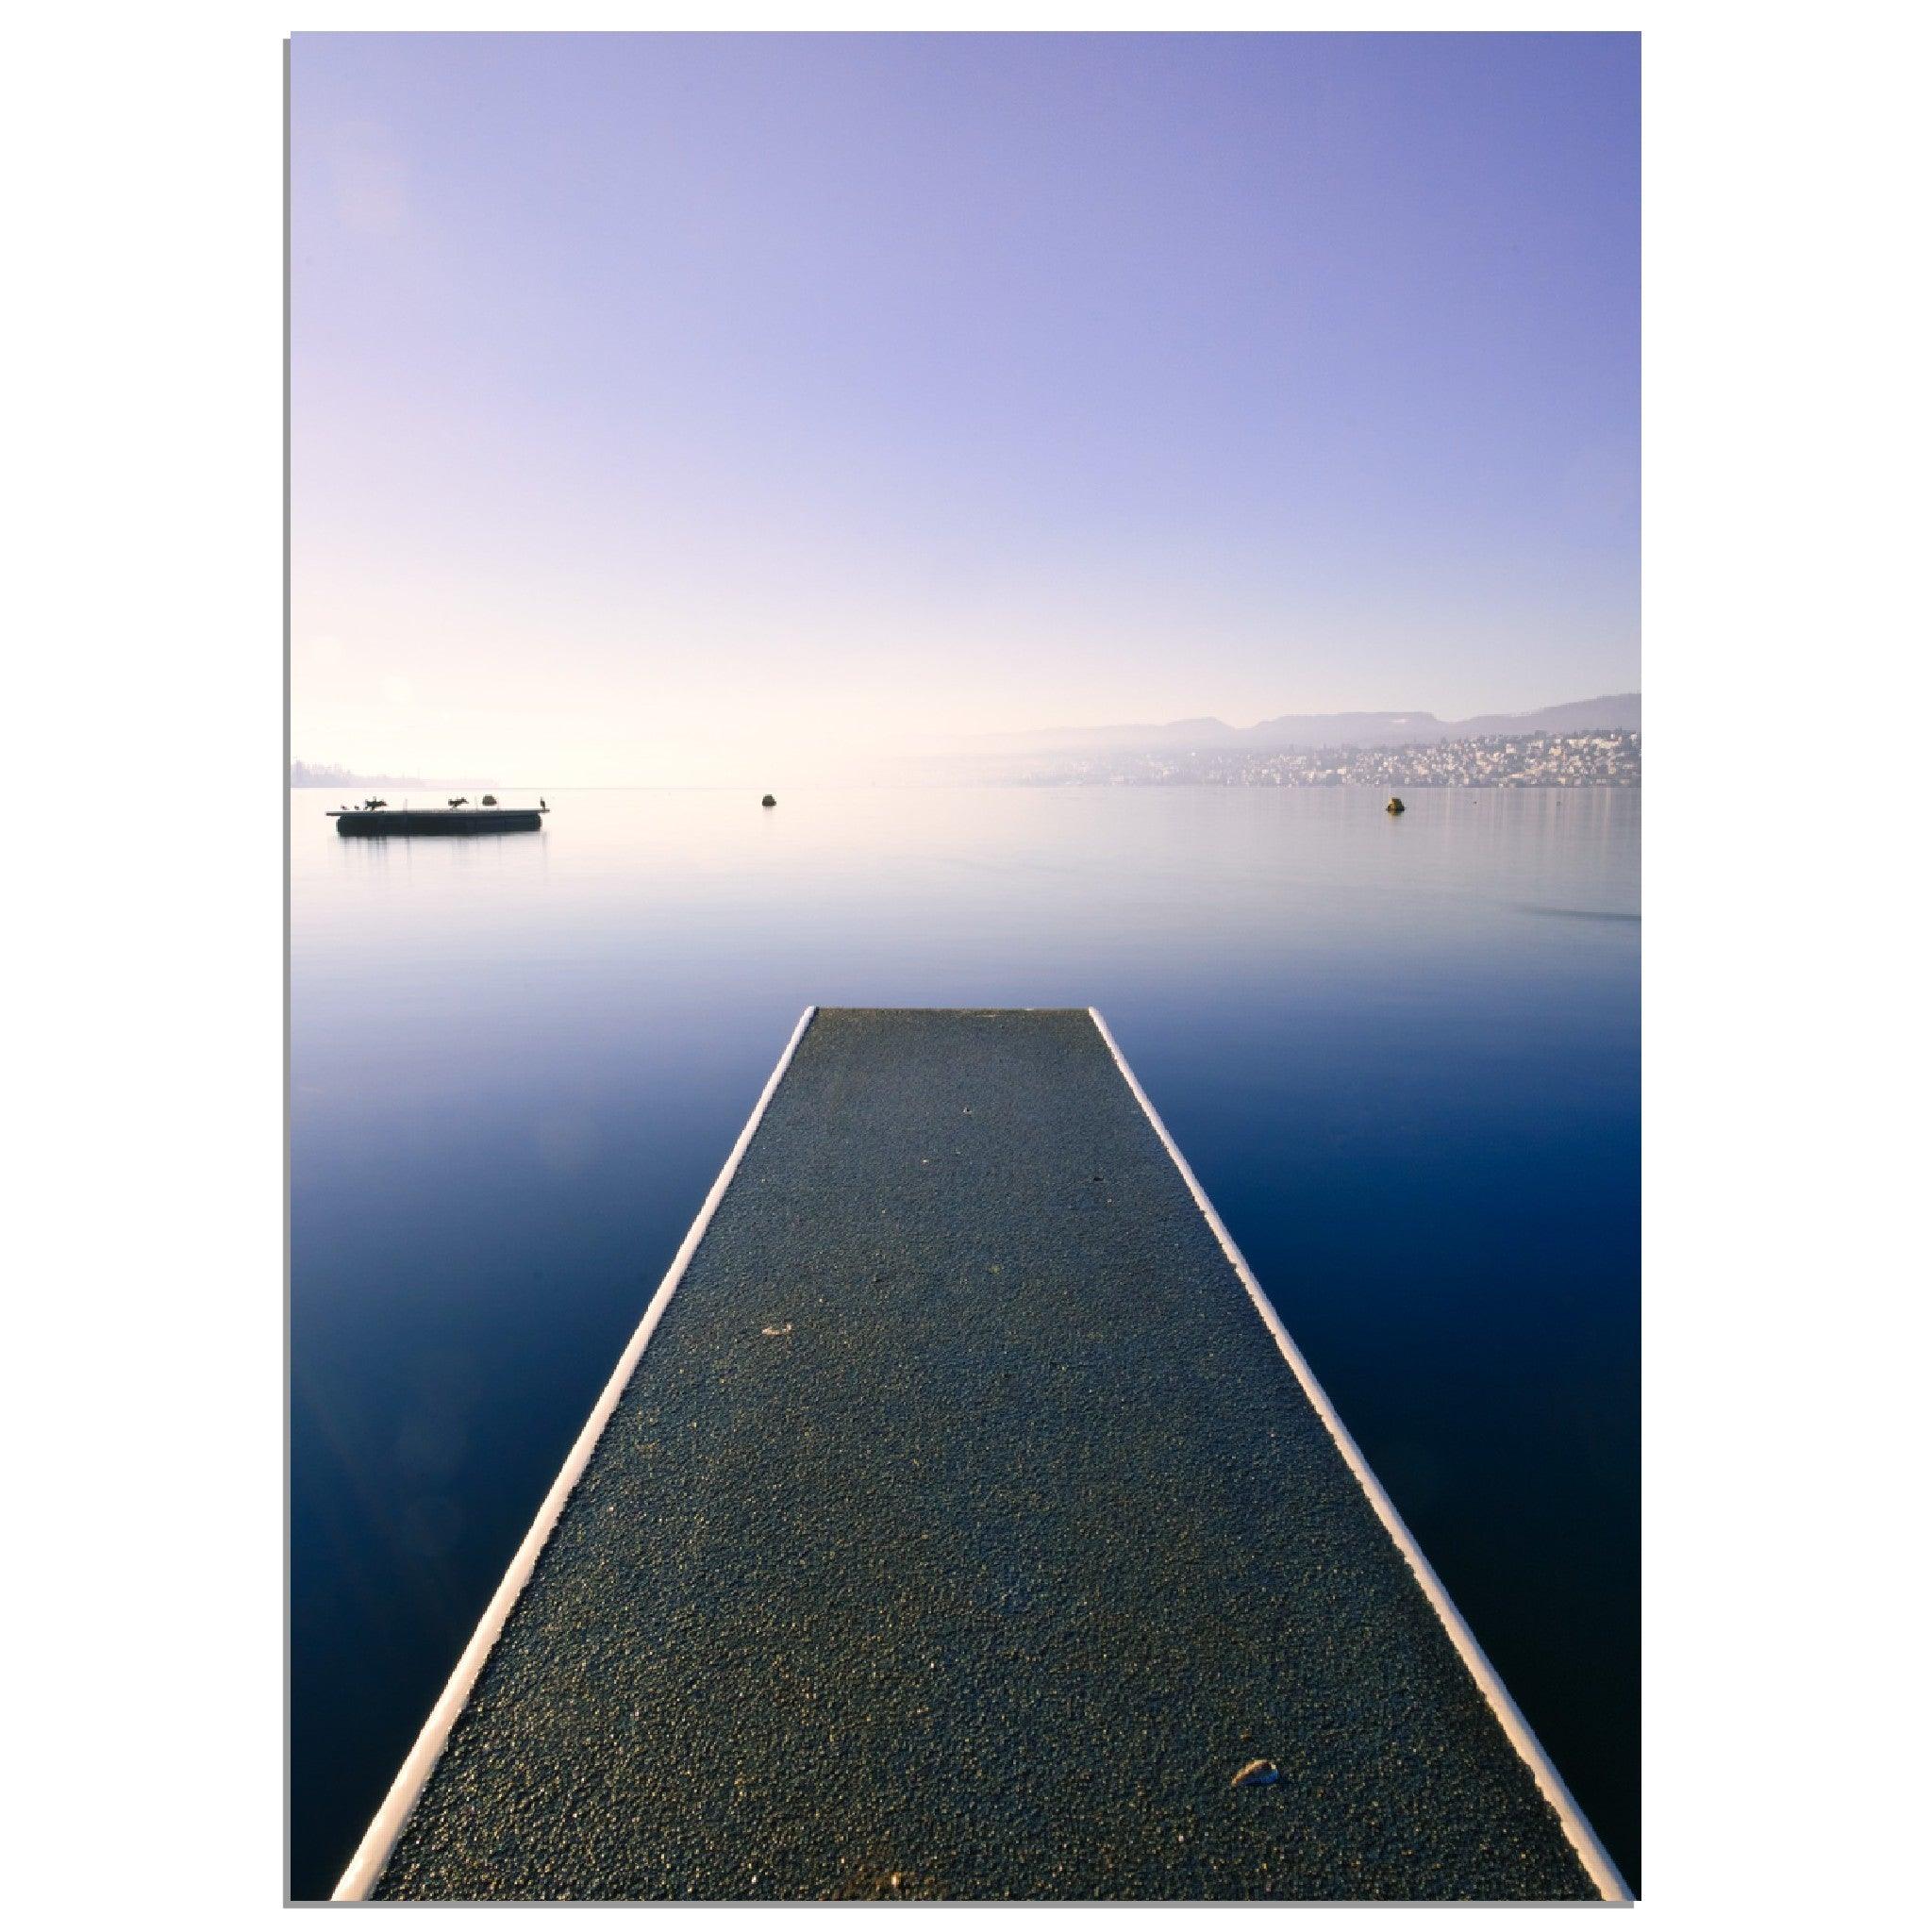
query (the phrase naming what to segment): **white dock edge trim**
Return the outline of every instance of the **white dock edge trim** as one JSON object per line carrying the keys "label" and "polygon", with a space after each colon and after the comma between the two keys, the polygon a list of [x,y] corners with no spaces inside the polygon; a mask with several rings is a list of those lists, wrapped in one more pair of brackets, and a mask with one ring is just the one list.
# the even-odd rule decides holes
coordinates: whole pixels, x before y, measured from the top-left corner
{"label": "white dock edge trim", "polygon": [[818,1008],[806,1008],[691,1227],[496,1590],[454,1672],[331,1896],[336,1901],[366,1901],[375,1886],[445,1746],[448,1736],[529,1576],[726,1191]]}
{"label": "white dock edge trim", "polygon": [[1098,1008],[1087,1009],[1116,1064],[1168,1153],[1282,1354],[1382,1523],[1408,1564],[1454,1645],[1540,1790],[1556,1813],[1583,1867],[1606,1902],[1630,1904],[1632,1896],[1608,1855],[1401,1517],[1280,1319],[1123,1054]]}

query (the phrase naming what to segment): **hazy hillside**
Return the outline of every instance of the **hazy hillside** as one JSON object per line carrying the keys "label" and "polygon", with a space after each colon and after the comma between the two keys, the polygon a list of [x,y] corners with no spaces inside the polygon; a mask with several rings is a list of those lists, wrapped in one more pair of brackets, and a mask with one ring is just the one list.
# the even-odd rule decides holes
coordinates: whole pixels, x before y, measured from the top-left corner
{"label": "hazy hillside", "polygon": [[1508,734],[1591,730],[1641,731],[1641,693],[1623,693],[1561,704],[1522,714],[1494,714],[1447,721],[1423,710],[1284,715],[1241,729],[1208,717],[1159,724],[1076,727],[982,738],[959,749],[1011,754],[1145,750],[1265,750],[1352,745],[1394,745]]}

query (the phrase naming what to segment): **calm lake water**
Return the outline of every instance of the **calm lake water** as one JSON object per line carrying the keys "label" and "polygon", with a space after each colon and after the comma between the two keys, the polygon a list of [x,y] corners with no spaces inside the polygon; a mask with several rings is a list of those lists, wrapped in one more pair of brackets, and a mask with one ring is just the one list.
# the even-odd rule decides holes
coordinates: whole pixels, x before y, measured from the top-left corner
{"label": "calm lake water", "polygon": [[320,791],[292,793],[291,1885],[296,1897],[325,1896],[380,1800],[806,1005],[1097,1006],[1349,1425],[1626,1876],[1638,1882],[1639,791],[1417,791],[1395,821],[1374,791],[1152,789],[789,791],[771,812],[739,791],[558,791],[543,832],[485,839],[341,840]]}

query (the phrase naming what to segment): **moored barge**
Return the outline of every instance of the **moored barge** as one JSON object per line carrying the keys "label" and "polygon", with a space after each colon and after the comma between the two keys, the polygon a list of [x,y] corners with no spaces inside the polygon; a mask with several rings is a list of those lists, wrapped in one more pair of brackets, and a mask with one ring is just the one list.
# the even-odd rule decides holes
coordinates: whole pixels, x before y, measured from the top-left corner
{"label": "moored barge", "polygon": [[329,811],[339,834],[346,836],[393,836],[490,834],[539,830],[549,808],[545,803],[534,808],[470,807],[467,803],[437,808],[391,808],[385,803],[372,803],[360,808],[341,808]]}

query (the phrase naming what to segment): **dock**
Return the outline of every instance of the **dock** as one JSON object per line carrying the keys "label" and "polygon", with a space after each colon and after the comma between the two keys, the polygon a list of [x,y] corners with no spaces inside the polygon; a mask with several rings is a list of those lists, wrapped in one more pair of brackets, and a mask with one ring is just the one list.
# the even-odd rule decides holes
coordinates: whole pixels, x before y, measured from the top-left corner
{"label": "dock", "polygon": [[1098,1016],[1089,1010],[811,1009],[803,1019],[335,1896],[437,1900],[1627,1900],[1621,1878],[1304,1361]]}

